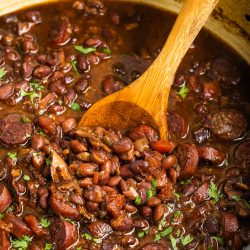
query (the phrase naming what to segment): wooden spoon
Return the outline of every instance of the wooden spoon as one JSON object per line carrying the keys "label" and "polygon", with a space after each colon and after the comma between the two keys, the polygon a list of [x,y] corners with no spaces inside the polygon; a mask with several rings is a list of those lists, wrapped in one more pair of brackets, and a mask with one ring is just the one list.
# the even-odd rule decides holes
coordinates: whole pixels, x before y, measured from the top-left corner
{"label": "wooden spoon", "polygon": [[[121,90],[102,99],[96,103],[84,114],[77,127],[89,126],[91,127],[95,126],[113,127],[121,130],[136,126],[142,123],[150,125],[158,130],[162,139],[167,139],[167,125],[166,116],[169,92],[177,69],[185,54],[215,6],[218,0],[186,0],[182,9],[160,54],[150,67],[146,70],[142,76],[133,83]],[[0,3],[0,15],[19,9],[33,5],[38,4],[58,1],[56,0],[7,0]]]}
{"label": "wooden spoon", "polygon": [[169,92],[174,79],[175,74],[178,67],[185,54],[215,6],[218,0],[186,0],[182,9],[174,25],[162,50],[159,55],[150,67],[145,71],[143,75],[130,85],[121,90],[102,99],[96,103],[84,114],[79,123],[78,127],[87,126],[93,127],[97,126],[117,128],[121,130],[136,126],[139,124],[144,123],[155,128],[159,131],[161,139],[167,139],[167,109]]}

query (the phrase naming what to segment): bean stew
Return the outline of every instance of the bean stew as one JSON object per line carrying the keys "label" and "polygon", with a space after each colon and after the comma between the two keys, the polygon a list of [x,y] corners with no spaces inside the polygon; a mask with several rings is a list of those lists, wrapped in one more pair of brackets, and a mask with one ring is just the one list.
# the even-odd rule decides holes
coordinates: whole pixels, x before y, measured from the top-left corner
{"label": "bean stew", "polygon": [[122,131],[112,128],[77,128],[77,123],[84,112],[100,99],[123,88],[139,77],[155,59],[164,43],[175,19],[174,15],[152,7],[123,2],[95,0],[83,0],[37,6],[0,17],[0,240],[0,250],[16,249],[21,250],[80,249],[107,250],[138,249],[142,250],[195,249],[207,250],[220,249],[244,249],[250,242],[250,134],[249,130],[250,106],[250,75],[249,66],[233,51],[206,31],[201,32],[189,50],[178,70],[170,93],[168,113],[169,140],[160,140],[156,130],[145,124]]}

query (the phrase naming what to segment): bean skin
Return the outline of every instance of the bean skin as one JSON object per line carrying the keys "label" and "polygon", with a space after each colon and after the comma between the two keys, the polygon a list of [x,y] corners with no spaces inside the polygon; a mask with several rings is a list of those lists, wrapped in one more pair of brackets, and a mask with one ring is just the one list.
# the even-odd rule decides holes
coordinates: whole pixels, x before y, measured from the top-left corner
{"label": "bean skin", "polygon": [[165,212],[165,208],[164,205],[160,204],[161,205],[157,205],[154,209],[153,214],[153,220],[156,224],[157,223],[163,218]]}

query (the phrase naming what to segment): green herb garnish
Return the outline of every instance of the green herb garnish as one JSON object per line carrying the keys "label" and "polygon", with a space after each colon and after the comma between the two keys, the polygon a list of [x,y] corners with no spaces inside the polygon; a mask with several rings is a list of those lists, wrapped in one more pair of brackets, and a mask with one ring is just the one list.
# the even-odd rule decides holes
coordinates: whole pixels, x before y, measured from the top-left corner
{"label": "green herb garnish", "polygon": [[166,224],[166,220],[164,217],[159,223],[157,228],[158,230],[162,230]]}
{"label": "green herb garnish", "polygon": [[52,250],[53,248],[53,244],[49,243],[46,243],[45,248],[44,250]]}
{"label": "green herb garnish", "polygon": [[51,221],[47,218],[41,218],[40,223],[39,221],[40,225],[44,228],[48,228],[51,224]]}
{"label": "green herb garnish", "polygon": [[11,241],[12,247],[17,248],[19,250],[26,250],[28,248],[29,244],[32,240],[33,239],[29,236],[23,236],[23,237],[16,239],[12,239]]}
{"label": "green herb garnish", "polygon": [[22,122],[25,123],[30,123],[31,121],[28,117],[24,116],[22,116],[21,119]]}
{"label": "green herb garnish", "polygon": [[74,104],[73,102],[70,106],[70,108],[75,111],[80,111],[81,109],[79,104],[74,102]]}
{"label": "green herb garnish", "polygon": [[169,238],[173,249],[175,250],[179,250],[178,249],[176,246],[177,240],[172,236],[174,235],[170,234]]}
{"label": "green herb garnish", "polygon": [[173,194],[178,201],[181,196],[179,193],[175,192],[173,192]]}
{"label": "green herb garnish", "polygon": [[220,194],[218,188],[215,183],[211,182],[211,184],[210,184],[208,192],[209,192],[209,196],[216,202],[218,202],[220,198],[221,195]]}
{"label": "green herb garnish", "polygon": [[94,242],[95,243],[100,244],[101,243],[101,239],[95,238],[89,233],[83,233],[83,235],[82,236],[86,239]]}
{"label": "green herb garnish", "polygon": [[149,198],[155,196],[156,192],[157,183],[156,179],[152,179],[151,184],[151,189],[148,189],[146,192],[147,198]]}
{"label": "green herb garnish", "polygon": [[28,96],[30,99],[32,104],[34,104],[34,98],[40,97],[41,96],[37,93],[33,91],[31,92],[27,92],[23,90],[22,89],[20,93],[22,97]]}
{"label": "green herb garnish", "polygon": [[44,90],[44,86],[38,83],[40,82],[38,80],[34,80],[29,83],[33,89],[37,91],[41,91]]}
{"label": "green herb garnish", "polygon": [[213,236],[212,239],[216,240],[220,246],[223,246],[224,245],[224,241],[221,237],[217,236]]}
{"label": "green herb garnish", "polygon": [[93,47],[88,48],[90,47],[84,47],[80,45],[76,45],[74,46],[75,50],[76,50],[84,54],[86,54],[96,51],[96,48],[91,48]]}
{"label": "green herb garnish", "polygon": [[2,79],[6,74],[6,72],[4,68],[0,68],[0,79]]}
{"label": "green herb garnish", "polygon": [[236,201],[238,202],[242,202],[246,204],[245,205],[249,208],[247,209],[250,209],[250,204],[245,200],[241,198],[241,197],[237,195],[233,195],[231,198]]}
{"label": "green herb garnish", "polygon": [[162,231],[157,233],[155,236],[154,241],[157,241],[166,236],[172,233],[173,230],[172,227],[168,227]]}
{"label": "green herb garnish", "polygon": [[178,219],[176,218],[180,217],[181,213],[182,215],[181,211],[178,210],[174,212],[172,219],[173,220]]}
{"label": "green herb garnish", "polygon": [[72,60],[71,63],[72,67],[78,76],[81,74],[79,74],[76,64],[77,66],[77,61],[76,60]]}
{"label": "green herb garnish", "polygon": [[7,156],[13,160],[13,161],[17,161],[17,152],[9,152],[8,151]]}
{"label": "green herb garnish", "polygon": [[3,213],[0,213],[0,220],[3,219],[4,215]]}
{"label": "green herb garnish", "polygon": [[141,197],[139,196],[138,195],[135,199],[135,205],[139,206],[141,203]]}
{"label": "green herb garnish", "polygon": [[182,239],[180,239],[183,246],[184,246],[192,242],[193,241],[193,237],[189,234],[187,235],[180,238]]}
{"label": "green herb garnish", "polygon": [[45,162],[47,166],[51,165],[51,161],[48,157],[45,161]]}
{"label": "green herb garnish", "polygon": [[107,54],[111,54],[111,50],[108,48],[103,48],[102,51],[103,52]]}
{"label": "green herb garnish", "polygon": [[31,179],[29,175],[24,175],[23,178],[25,181],[29,181]]}
{"label": "green herb garnish", "polygon": [[187,84],[183,84],[179,91],[177,92],[179,96],[180,96],[184,99],[185,99],[189,91],[189,88],[185,85]]}
{"label": "green herb garnish", "polygon": [[145,230],[143,231],[139,231],[137,234],[138,238],[142,238],[146,236],[149,232],[149,230]]}

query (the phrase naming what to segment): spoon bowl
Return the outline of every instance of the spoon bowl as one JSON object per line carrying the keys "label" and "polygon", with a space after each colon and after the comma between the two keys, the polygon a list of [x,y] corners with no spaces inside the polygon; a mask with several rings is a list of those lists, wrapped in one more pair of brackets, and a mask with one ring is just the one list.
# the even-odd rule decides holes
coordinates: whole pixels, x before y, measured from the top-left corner
{"label": "spoon bowl", "polygon": [[159,55],[150,67],[145,71],[143,75],[130,85],[121,90],[102,99],[96,103],[84,114],[77,127],[88,126],[93,127],[98,126],[115,128],[122,130],[137,126],[138,125],[144,123],[157,129],[160,135],[161,139],[167,139],[168,134],[167,129],[167,112],[168,98],[171,86],[173,82],[176,71],[184,56],[191,45],[215,6],[218,0],[186,0],[180,13],[172,29],[164,46]]}

